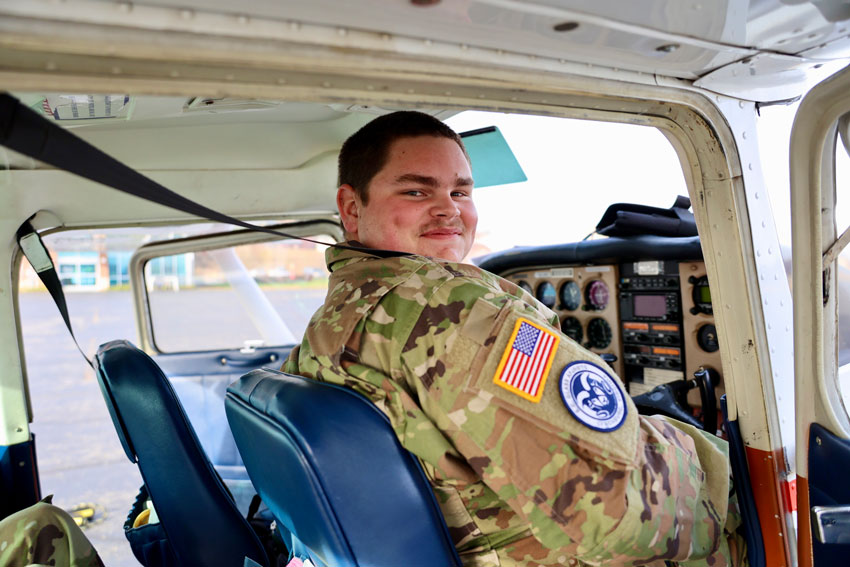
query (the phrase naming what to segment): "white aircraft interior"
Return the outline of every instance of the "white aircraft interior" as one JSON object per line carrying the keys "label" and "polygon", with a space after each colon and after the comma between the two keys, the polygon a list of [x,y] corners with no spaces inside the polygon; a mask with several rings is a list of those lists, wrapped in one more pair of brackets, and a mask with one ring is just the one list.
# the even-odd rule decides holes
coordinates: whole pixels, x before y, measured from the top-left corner
{"label": "white aircraft interior", "polygon": [[[378,114],[413,108],[462,126],[482,200],[497,211],[469,260],[519,285],[558,315],[562,333],[601,356],[623,380],[643,412],[668,414],[727,437],[729,422],[740,432],[744,475],[752,482],[752,565],[840,566],[847,549],[844,506],[850,497],[828,474],[846,460],[850,423],[839,384],[850,332],[840,333],[845,269],[843,219],[837,212],[848,136],[847,63],[850,57],[850,13],[845,3],[825,1],[622,2],[479,0],[252,2],[241,7],[216,1],[7,0],[0,2],[0,89],[48,124],[58,126],[175,194],[237,219],[327,244],[343,239],[335,208],[337,154],[344,139]],[[129,441],[107,393],[84,362],[19,246],[17,232],[27,220],[43,240],[63,288],[81,350],[91,358],[106,341],[129,339],[166,375],[201,446],[244,517],[256,488],[224,413],[227,386],[255,368],[280,366],[324,297],[324,246],[225,224],[143,199],[62,170],[70,167],[102,173],[82,150],[67,150],[62,168],[16,151],[5,113],[0,121],[0,226],[7,237],[1,260],[10,268],[0,282],[0,468],[5,514],[51,489],[63,505],[91,499],[96,520],[86,531],[112,567],[136,565],[120,524],[142,481],[150,480],[134,463],[142,446]],[[636,167],[612,139],[603,165],[574,185],[564,182],[581,170],[566,139],[518,140],[507,127],[481,132],[487,121],[465,127],[466,111],[643,130],[663,139],[666,149]],[[790,165],[794,245],[794,283],[776,231],[777,188],[769,187],[765,170],[790,166],[766,159],[757,126],[772,105],[796,104],[802,95]],[[565,174],[550,177],[542,194],[519,146],[533,145]],[[551,238],[552,213],[577,236]],[[546,220],[529,229],[517,219],[535,207]],[[78,415],[67,411],[62,402],[85,390]],[[527,188],[529,206],[500,196]],[[107,349],[97,354],[102,374],[112,373]],[[103,482],[86,482],[86,474],[105,464]],[[609,172],[632,177],[633,184],[607,182]],[[645,188],[657,168],[658,192]],[[127,172],[115,166],[113,178],[122,184]],[[594,147],[590,137],[569,143]]]}

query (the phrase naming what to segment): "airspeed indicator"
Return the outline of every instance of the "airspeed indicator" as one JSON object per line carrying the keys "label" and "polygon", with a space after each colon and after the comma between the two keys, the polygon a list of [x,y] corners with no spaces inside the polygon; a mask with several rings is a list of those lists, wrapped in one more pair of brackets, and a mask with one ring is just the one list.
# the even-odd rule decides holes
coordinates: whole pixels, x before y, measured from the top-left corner
{"label": "airspeed indicator", "polygon": [[544,281],[538,285],[536,295],[536,297],[542,304],[551,309],[555,307],[557,300],[557,294],[554,285],[548,281]]}

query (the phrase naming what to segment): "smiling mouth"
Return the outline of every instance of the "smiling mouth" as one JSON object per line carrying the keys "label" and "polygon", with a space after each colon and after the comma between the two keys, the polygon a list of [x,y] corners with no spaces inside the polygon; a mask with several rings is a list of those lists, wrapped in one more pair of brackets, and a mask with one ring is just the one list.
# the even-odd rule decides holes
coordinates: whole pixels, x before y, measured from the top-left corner
{"label": "smiling mouth", "polygon": [[431,238],[447,238],[462,235],[463,230],[456,228],[441,228],[424,231],[421,235],[422,237]]}

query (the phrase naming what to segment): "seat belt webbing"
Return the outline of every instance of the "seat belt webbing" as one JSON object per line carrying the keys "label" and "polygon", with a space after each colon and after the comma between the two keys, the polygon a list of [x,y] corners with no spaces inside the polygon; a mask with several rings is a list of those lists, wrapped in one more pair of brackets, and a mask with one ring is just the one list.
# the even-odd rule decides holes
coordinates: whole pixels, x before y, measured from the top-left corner
{"label": "seat belt webbing", "polygon": [[40,237],[29,221],[25,221],[18,230],[16,236],[21,249],[40,279],[47,289],[54,301],[78,349],[88,364],[92,367],[92,361],[88,358],[74,335],[63,290],[54,265]]}

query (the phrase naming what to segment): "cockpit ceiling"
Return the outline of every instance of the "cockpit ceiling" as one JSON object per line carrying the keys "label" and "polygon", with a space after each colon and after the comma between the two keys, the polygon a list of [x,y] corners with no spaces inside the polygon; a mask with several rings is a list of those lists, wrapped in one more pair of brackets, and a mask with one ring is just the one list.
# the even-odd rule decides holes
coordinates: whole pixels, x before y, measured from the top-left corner
{"label": "cockpit ceiling", "polygon": [[[12,93],[26,106],[136,169],[167,171],[206,170],[294,170],[311,168],[318,161],[335,160],[336,153],[346,138],[377,115],[394,109],[341,104],[330,104],[251,99],[203,97],[164,97],[117,94]],[[0,158],[0,169],[52,169],[8,149]],[[454,111],[422,109],[444,119],[452,115]]]}
{"label": "cockpit ceiling", "polygon": [[[470,0],[359,0],[355,2],[335,0],[258,0],[236,4],[225,0],[139,0],[131,3],[102,0],[10,0],[0,5],[0,18],[19,18],[23,21],[59,21],[121,28],[166,29],[210,36],[280,39],[274,24],[326,28],[338,31],[332,35],[318,34],[319,41],[338,41],[340,47],[364,46],[364,42],[345,43],[348,32],[364,32],[388,40],[385,49],[420,53],[438,44],[458,48],[457,59],[475,57],[479,63],[498,64],[504,55],[532,56],[547,61],[577,63],[696,81],[708,90],[755,100],[780,100],[794,95],[792,85],[804,81],[806,72],[829,61],[850,59],[850,5],[840,0]],[[460,53],[471,48],[482,49],[474,56]],[[440,57],[451,56],[451,51],[441,50]],[[7,31],[19,30],[11,24]]]}

